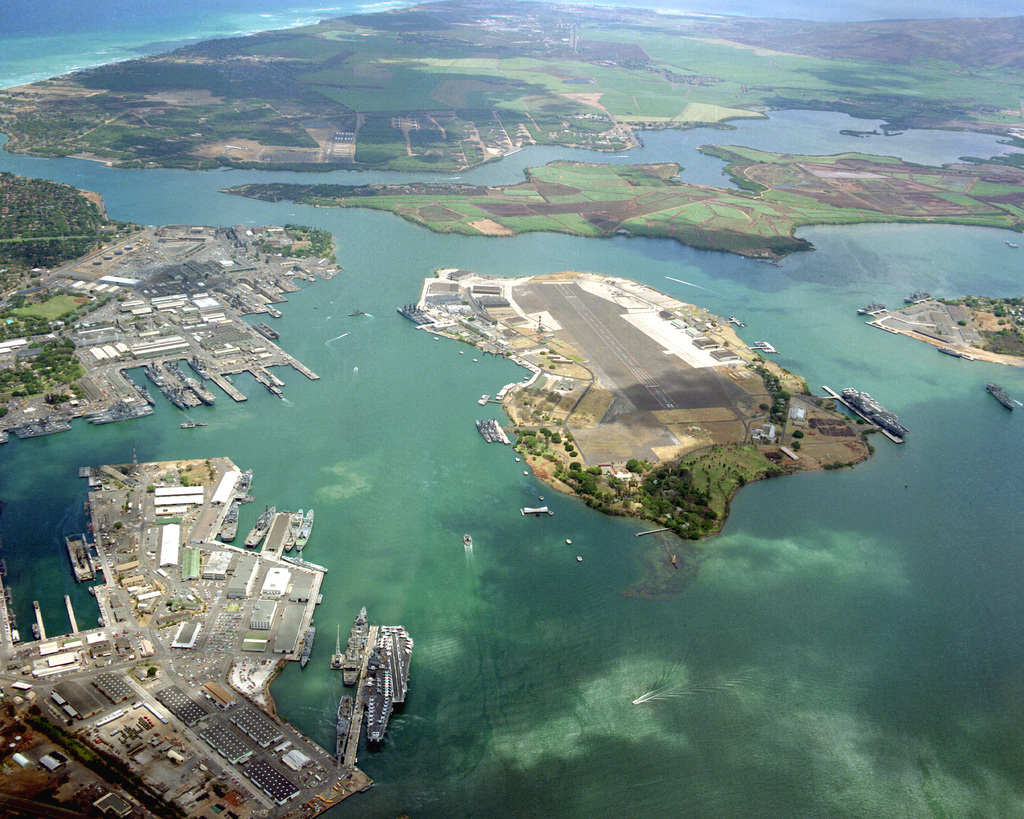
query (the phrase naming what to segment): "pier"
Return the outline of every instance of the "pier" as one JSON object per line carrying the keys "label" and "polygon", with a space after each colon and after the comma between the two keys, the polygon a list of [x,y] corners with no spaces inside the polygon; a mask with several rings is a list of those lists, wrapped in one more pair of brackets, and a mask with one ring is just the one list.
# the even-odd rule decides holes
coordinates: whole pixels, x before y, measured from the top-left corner
{"label": "pier", "polygon": [[37,639],[40,640],[45,640],[47,635],[46,634],[42,618],[39,601],[33,601],[33,605],[36,623],[39,633]]}
{"label": "pier", "polygon": [[79,629],[77,623],[75,615],[69,595],[65,594],[64,596],[64,600],[68,614],[71,627],[71,633],[74,634],[78,633]]}
{"label": "pier", "polygon": [[669,531],[669,527],[663,527],[644,531],[636,533],[634,537],[638,537],[651,534]]}
{"label": "pier", "polygon": [[903,439],[896,436],[887,430],[877,424],[854,407],[837,393],[826,385],[822,385],[822,389],[837,402],[884,434],[887,437],[895,443],[904,443]]}
{"label": "pier", "polygon": [[227,379],[224,374],[215,373],[211,373],[208,378],[237,403],[247,401],[247,397],[231,383]]}
{"label": "pier", "polygon": [[343,766],[353,766],[356,762],[356,755],[362,728],[362,723],[365,706],[364,685],[369,658],[377,642],[379,626],[369,626],[366,641],[364,645],[358,680],[357,680],[350,731],[346,743],[344,755],[341,761]]}
{"label": "pier", "polygon": [[281,559],[292,516],[290,512],[279,512],[275,515],[263,546],[262,553],[277,560]]}
{"label": "pier", "polygon": [[0,627],[2,627],[4,645],[10,647],[14,642],[9,612],[7,602],[7,593],[3,586],[3,581],[0,577]]}

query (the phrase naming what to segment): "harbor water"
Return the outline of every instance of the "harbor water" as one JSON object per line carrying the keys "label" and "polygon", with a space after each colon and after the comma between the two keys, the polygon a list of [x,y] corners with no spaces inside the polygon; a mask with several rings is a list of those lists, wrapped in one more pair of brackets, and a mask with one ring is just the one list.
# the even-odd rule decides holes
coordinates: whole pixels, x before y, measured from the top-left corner
{"label": "harbor water", "polygon": [[[336,623],[344,634],[363,604],[374,622],[403,624],[415,640],[409,696],[382,749],[359,757],[375,787],[337,807],[331,816],[849,816],[1024,815],[1024,617],[1018,600],[1024,576],[1022,480],[1024,412],[1006,412],[983,388],[992,379],[1024,401],[1024,371],[941,356],[933,348],[867,327],[854,310],[873,298],[892,305],[917,288],[942,296],[1021,294],[1021,257],[998,230],[903,225],[806,229],[815,249],[773,266],[660,241],[531,235],[506,240],[434,235],[387,214],[273,205],[217,194],[222,187],[281,175],[235,172],[120,171],[76,159],[45,160],[0,153],[0,169],[62,181],[102,193],[111,217],[144,223],[311,224],[334,232],[343,273],[289,295],[275,326],[281,346],[321,376],[318,382],[284,370],[284,400],[242,375],[234,383],[250,398],[189,411],[204,426],[182,431],[183,416],[159,396],[154,416],[96,428],[77,421],[70,433],[0,446],[0,532],[15,612],[24,634],[39,599],[49,636],[69,631],[62,595],[71,594],[79,624],[96,622],[96,604],[72,578],[62,537],[84,529],[82,465],[226,456],[254,473],[255,503],[242,507],[239,532],[246,532],[264,506],[316,508],[316,525],[303,556],[329,568],[316,618],[320,639],[305,670],[291,663],[272,688],[280,714],[330,749],[341,678],[329,668]],[[855,468],[751,484],[736,497],[724,533],[701,544],[670,543],[695,571],[681,594],[655,601],[630,594],[659,535],[636,539],[641,522],[604,517],[526,476],[509,448],[484,443],[473,421],[501,413],[475,400],[526,374],[514,365],[421,333],[395,312],[438,267],[460,267],[499,277],[573,269],[627,277],[746,322],[744,341],[766,339],[780,350],[779,362],[818,386],[866,389],[911,429],[902,447],[877,437],[875,457]],[[920,133],[869,141],[841,136],[847,117],[790,111],[730,131],[650,134],[645,147],[613,161],[679,161],[696,180],[722,182],[719,166],[694,151],[709,141],[830,153],[850,147],[933,162],[1004,149],[991,137]],[[463,181],[514,182],[524,166],[557,158],[604,157],[538,148],[463,176]],[[554,517],[522,517],[542,494]]]}

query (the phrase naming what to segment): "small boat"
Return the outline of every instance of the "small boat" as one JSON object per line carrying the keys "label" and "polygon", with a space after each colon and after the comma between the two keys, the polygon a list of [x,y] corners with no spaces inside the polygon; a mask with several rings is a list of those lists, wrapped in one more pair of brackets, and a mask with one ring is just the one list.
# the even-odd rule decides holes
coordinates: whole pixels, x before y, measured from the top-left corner
{"label": "small boat", "polygon": [[578,555],[577,556],[576,558],[577,562],[582,562],[583,560],[582,556]]}
{"label": "small boat", "polygon": [[1019,247],[1019,245],[1015,243],[1009,242],[1011,241],[1006,240],[1006,245],[1010,247],[1015,249]]}
{"label": "small boat", "polygon": [[468,534],[464,534],[463,539],[464,547],[471,548],[473,544],[472,537]]}
{"label": "small boat", "polygon": [[191,419],[187,420],[187,421],[180,424],[180,428],[185,429],[189,429],[199,427],[204,427],[208,425],[204,422],[197,422]]}
{"label": "small boat", "polygon": [[566,539],[565,542],[568,545],[572,545],[572,540],[570,539]]}
{"label": "small boat", "polygon": [[347,314],[351,317],[352,316],[366,315],[365,311],[363,311],[360,309],[356,309]]}

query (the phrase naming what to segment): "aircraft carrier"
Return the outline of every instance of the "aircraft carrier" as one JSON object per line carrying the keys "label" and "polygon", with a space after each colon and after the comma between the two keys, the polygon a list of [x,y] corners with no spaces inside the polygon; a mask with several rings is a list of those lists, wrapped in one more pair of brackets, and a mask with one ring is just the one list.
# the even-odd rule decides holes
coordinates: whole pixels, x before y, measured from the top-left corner
{"label": "aircraft carrier", "polygon": [[413,645],[413,641],[403,626],[381,626],[377,642],[367,666],[367,676],[365,689],[367,724],[367,740],[372,744],[379,744],[383,742],[389,720],[396,705],[403,704],[405,700]]}

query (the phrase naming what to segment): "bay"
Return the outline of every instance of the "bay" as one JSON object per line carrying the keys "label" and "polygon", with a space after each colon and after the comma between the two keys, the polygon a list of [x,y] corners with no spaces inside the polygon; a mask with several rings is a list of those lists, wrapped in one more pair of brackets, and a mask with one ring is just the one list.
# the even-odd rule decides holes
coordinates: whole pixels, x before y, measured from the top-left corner
{"label": "bay", "polygon": [[[162,399],[151,417],[0,447],[0,533],[19,622],[31,622],[31,600],[39,599],[51,635],[68,630],[61,597],[71,593],[80,623],[96,617],[94,602],[70,577],[61,537],[84,526],[78,465],[159,460],[224,455],[255,471],[256,503],[242,510],[242,531],[266,504],[317,509],[317,525],[305,554],[330,568],[317,616],[319,640],[306,670],[289,667],[273,688],[281,714],[329,748],[340,681],[328,668],[335,623],[346,629],[362,604],[377,622],[405,624],[416,641],[409,702],[392,724],[385,749],[360,756],[376,787],[334,810],[333,816],[506,816],[761,816],[1020,815],[1023,655],[1019,590],[1022,579],[1021,420],[983,393],[986,380],[998,379],[1012,396],[1024,397],[1021,371],[959,360],[865,326],[853,311],[871,298],[894,303],[918,287],[939,295],[1020,293],[1021,264],[1002,232],[984,229],[877,225],[803,230],[816,247],[775,267],[659,241],[533,235],[499,240],[434,235],[386,214],[270,205],[217,194],[220,187],[258,179],[311,178],[235,172],[119,171],[81,160],[44,160],[3,154],[0,169],[64,181],[102,193],[112,216],[147,223],[261,224],[300,220],[336,234],[343,274],[292,294],[278,322],[282,345],[323,377],[315,383],[287,371],[284,401],[243,377],[235,382],[251,399],[193,411],[208,427],[180,430],[181,416]],[[686,595],[649,602],[622,595],[639,571],[638,523],[602,517],[525,476],[509,450],[485,445],[474,429],[477,396],[523,376],[517,367],[417,332],[394,312],[435,268],[451,266],[507,277],[569,268],[625,276],[747,322],[745,341],[766,338],[781,350],[780,362],[817,385],[866,389],[899,414],[912,433],[901,448],[878,439],[876,457],[854,469],[758,483],[738,494],[724,533],[698,547],[698,579]],[[851,126],[844,116],[785,112],[724,134],[710,131],[647,135],[646,146],[614,161],[680,160],[684,179],[721,181],[721,164],[699,157],[694,146],[713,141],[813,152],[872,150],[935,163],[1002,148],[986,137],[925,133],[847,143],[837,132]],[[515,181],[529,163],[589,155],[537,148],[463,176],[490,184]],[[543,494],[556,516],[526,520],[516,511]],[[330,174],[322,178],[372,181],[390,176]],[[471,558],[461,546],[464,531],[475,539]]]}

